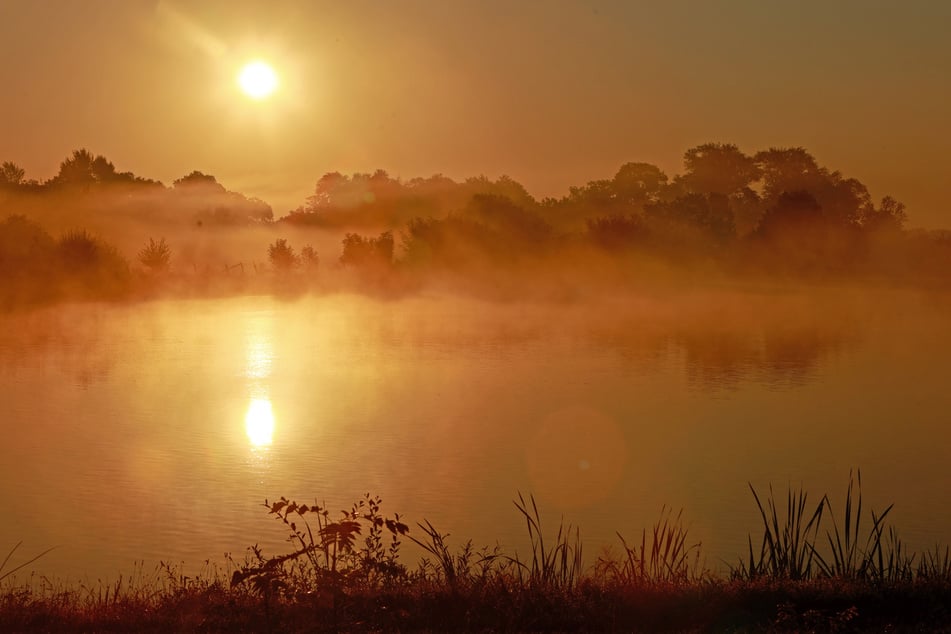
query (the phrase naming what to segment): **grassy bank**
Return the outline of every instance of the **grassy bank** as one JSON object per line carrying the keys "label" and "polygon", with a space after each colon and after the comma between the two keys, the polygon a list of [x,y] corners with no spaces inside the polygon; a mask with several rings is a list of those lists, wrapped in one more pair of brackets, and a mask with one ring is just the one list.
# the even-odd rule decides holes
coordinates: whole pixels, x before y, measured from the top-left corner
{"label": "grassy bank", "polygon": [[[617,553],[586,561],[579,531],[566,525],[543,527],[533,498],[519,495],[514,510],[525,524],[531,546],[525,553],[455,542],[426,521],[411,527],[397,515],[384,515],[379,498],[367,496],[342,513],[284,499],[265,503],[266,510],[287,533],[290,547],[287,553],[271,555],[252,545],[244,557],[190,578],[167,564],[150,574],[140,571],[111,585],[64,587],[43,577],[14,580],[13,556],[0,565],[0,631],[738,631],[951,631],[951,556],[945,547],[921,553],[908,552],[888,518],[890,507],[877,511],[863,507],[860,477],[849,481],[844,507],[833,508],[826,496],[812,502],[804,491],[790,489],[784,495],[750,490],[762,517],[762,534],[748,536],[749,548],[724,575],[703,568],[699,544],[694,544],[680,515],[664,509],[657,522],[632,539],[619,536]],[[405,541],[412,540],[425,555],[410,564],[400,558]]]}

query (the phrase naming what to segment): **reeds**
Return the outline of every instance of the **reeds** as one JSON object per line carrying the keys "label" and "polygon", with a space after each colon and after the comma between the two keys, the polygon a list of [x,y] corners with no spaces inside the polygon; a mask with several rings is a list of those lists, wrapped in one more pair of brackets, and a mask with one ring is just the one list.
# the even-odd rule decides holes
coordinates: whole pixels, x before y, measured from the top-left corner
{"label": "reeds", "polygon": [[916,570],[916,574],[919,579],[936,580],[944,580],[951,581],[951,548],[946,547],[942,550],[938,544],[932,549],[928,550],[923,553]]}
{"label": "reeds", "polygon": [[445,541],[450,535],[440,533],[428,520],[424,520],[425,524],[417,524],[425,535],[425,539],[419,539],[407,534],[408,538],[436,558],[432,563],[425,557],[420,563],[419,570],[423,578],[432,578],[430,571],[436,570],[435,577],[455,589],[461,586],[468,586],[475,582],[486,581],[493,572],[498,572],[497,566],[501,559],[499,546],[492,549],[485,547],[476,551],[471,540],[466,541],[454,555]]}
{"label": "reeds", "polygon": [[[951,604],[951,549],[936,547],[918,556],[908,551],[893,526],[887,524],[892,506],[881,513],[866,510],[859,473],[850,477],[841,515],[834,514],[827,495],[814,504],[803,490],[789,487],[783,500],[772,491],[763,497],[750,485],[763,527],[759,548],[748,536],[749,553],[727,579],[701,566],[701,544],[692,542],[682,514],[664,506],[657,521],[631,543],[618,533],[623,552],[620,557],[601,557],[591,569],[585,569],[580,531],[561,519],[556,528],[544,526],[536,499],[519,493],[514,505],[527,530],[530,553],[505,555],[499,547],[476,549],[469,540],[456,548],[427,520],[417,525],[421,534],[412,537],[397,515],[384,517],[379,499],[368,495],[334,519],[324,505],[300,505],[285,497],[265,507],[289,531],[290,553],[268,557],[255,545],[233,570],[206,569],[202,575],[187,577],[180,568],[164,565],[151,582],[141,574],[98,586],[64,589],[43,581],[42,587],[4,584],[0,591],[0,631],[64,630],[341,631],[656,631],[826,631],[929,630],[947,626],[947,605]],[[400,539],[406,535],[426,553],[415,570],[400,564]],[[38,559],[43,553],[4,573],[19,544],[0,562],[0,582]]]}
{"label": "reeds", "polygon": [[520,584],[536,588],[565,590],[573,587],[582,571],[582,546],[579,529],[560,523],[553,542],[546,547],[540,516],[534,496],[530,495],[530,508],[519,491],[517,501],[513,502],[525,520],[531,545],[532,555],[531,559],[522,561],[518,554],[509,559],[516,567],[517,578]]}
{"label": "reeds", "polygon": [[[806,492],[788,488],[785,514],[781,514],[771,486],[768,497],[763,502],[750,483],[750,487],[763,523],[764,531],[759,554],[755,554],[750,536],[748,558],[732,571],[735,577],[746,579],[763,578],[801,580],[820,578],[872,581],[880,583],[907,580],[913,576],[914,555],[908,553],[895,528],[886,524],[886,519],[894,505],[888,505],[882,513],[870,510],[870,526],[863,510],[861,471],[850,472],[841,525],[837,520],[828,497],[824,496],[810,513]],[[831,518],[831,529],[825,530],[825,549],[819,536],[822,520],[825,515]],[[863,524],[869,526],[867,533],[862,530]]]}
{"label": "reeds", "polygon": [[764,530],[758,555],[754,555],[752,536],[748,536],[749,558],[734,571],[741,577],[751,579],[767,576],[773,578],[800,580],[809,578],[812,574],[816,540],[826,500],[823,498],[812,512],[808,513],[808,496],[803,490],[787,489],[785,514],[781,516],[775,495],[771,485],[764,505],[751,483],[749,485],[762,520]]}
{"label": "reeds", "polygon": [[56,548],[54,547],[49,548],[28,560],[13,568],[4,573],[4,569],[8,563],[18,549],[22,545],[22,541],[20,541],[11,549],[0,564],[0,582],[11,576],[18,571],[33,563],[50,552]]}
{"label": "reeds", "polygon": [[681,509],[675,517],[669,507],[664,506],[658,519],[652,527],[649,540],[647,529],[642,530],[639,549],[637,544],[629,545],[621,534],[617,533],[624,551],[620,562],[608,557],[599,559],[598,565],[615,583],[634,586],[664,584],[685,584],[702,579],[703,573],[700,563],[701,542],[687,545],[688,530],[683,521]]}

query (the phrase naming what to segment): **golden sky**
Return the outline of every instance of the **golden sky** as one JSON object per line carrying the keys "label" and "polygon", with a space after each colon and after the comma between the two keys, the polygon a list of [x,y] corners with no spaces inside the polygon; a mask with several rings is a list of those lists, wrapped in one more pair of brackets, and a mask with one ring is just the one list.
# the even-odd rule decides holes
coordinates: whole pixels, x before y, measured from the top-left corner
{"label": "golden sky", "polygon": [[[707,141],[733,142],[749,153],[772,146],[805,146],[825,165],[864,182],[877,200],[888,193],[908,204],[912,226],[951,227],[946,188],[951,168],[951,2],[810,1],[768,2],[757,0],[668,2],[638,1],[336,1],[0,0],[0,161],[12,160],[26,169],[28,178],[49,179],[69,152],[82,146],[107,157],[118,169],[169,182],[195,169],[215,175],[225,186],[268,200],[279,216],[302,202],[322,173],[383,170],[404,178],[442,173],[451,177],[511,175],[538,197],[565,194],[568,186],[611,176],[624,161],[655,162],[670,175],[680,172],[683,151]],[[242,63],[255,57],[271,61],[281,83],[273,98],[253,102],[241,94],[234,79]]]}

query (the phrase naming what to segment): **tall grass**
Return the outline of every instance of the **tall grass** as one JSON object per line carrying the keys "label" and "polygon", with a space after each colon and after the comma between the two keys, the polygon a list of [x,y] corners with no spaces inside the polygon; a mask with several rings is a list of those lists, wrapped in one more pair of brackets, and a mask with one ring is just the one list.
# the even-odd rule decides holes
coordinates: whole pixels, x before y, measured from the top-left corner
{"label": "tall grass", "polygon": [[525,521],[531,546],[531,559],[522,560],[516,552],[515,558],[509,558],[515,565],[519,583],[533,588],[566,590],[574,586],[582,571],[582,545],[579,529],[560,523],[554,538],[546,547],[544,530],[542,530],[540,515],[533,495],[529,496],[530,507],[519,491],[518,500],[513,502]]}
{"label": "tall grass", "polygon": [[938,579],[951,580],[951,548],[946,546],[942,551],[941,547],[937,545],[932,549],[928,550],[923,553],[916,569],[916,574],[919,579]]}
{"label": "tall grass", "polygon": [[49,548],[20,564],[5,572],[4,570],[13,556],[22,544],[21,540],[9,551],[0,564],[0,582],[16,573],[16,572],[25,568],[56,548],[54,547]]}
{"label": "tall grass", "polygon": [[[244,560],[191,578],[169,565],[159,570],[160,582],[136,574],[111,584],[67,589],[50,585],[44,577],[41,588],[4,583],[0,590],[0,631],[200,630],[205,631],[691,631],[924,631],[948,627],[951,601],[951,549],[936,547],[918,556],[908,551],[893,526],[887,524],[892,506],[879,513],[865,508],[860,473],[849,479],[842,515],[834,513],[827,495],[812,504],[804,491],[790,487],[782,498],[771,489],[764,497],[749,485],[763,526],[758,548],[748,535],[749,553],[727,578],[701,566],[701,543],[692,541],[682,512],[663,507],[656,523],[641,530],[639,540],[629,541],[619,533],[621,556],[603,555],[591,568],[585,568],[580,531],[564,521],[545,527],[535,497],[519,494],[513,505],[528,534],[529,552],[506,554],[499,547],[476,549],[469,540],[456,547],[426,519],[413,536],[398,515],[384,516],[379,498],[368,496],[335,515],[322,504],[300,504],[283,497],[264,506],[287,532],[290,551],[268,556],[256,545],[249,548]],[[425,553],[414,569],[405,565],[399,555],[406,536]],[[45,551],[6,572],[19,544],[0,563],[0,582],[37,560]]]}
{"label": "tall grass", "polygon": [[883,543],[885,532],[885,520],[894,505],[889,505],[881,514],[871,511],[871,527],[863,539],[861,528],[864,519],[861,483],[861,471],[854,473],[850,472],[849,482],[846,494],[842,525],[840,526],[830,506],[829,513],[832,520],[832,530],[827,532],[827,539],[831,556],[826,558],[818,555],[817,560],[822,573],[830,577],[873,578],[882,581],[885,577],[900,574],[900,569],[904,566],[901,543],[893,529],[889,531],[890,540]]}
{"label": "tall grass", "polygon": [[[909,554],[895,528],[885,522],[894,505],[889,505],[880,513],[874,510],[864,513],[860,471],[851,472],[840,523],[826,494],[810,513],[807,494],[803,490],[788,489],[784,514],[771,487],[767,498],[761,499],[750,483],[750,488],[760,514],[764,530],[759,553],[754,552],[752,538],[748,537],[749,549],[748,558],[733,569],[733,576],[745,579],[763,578],[802,580],[817,578],[864,580],[881,583],[908,580],[914,576],[914,554]],[[828,516],[832,526],[824,531],[824,541],[819,537],[823,519]],[[938,567],[938,559],[934,557],[930,561]]]}
{"label": "tall grass", "polygon": [[751,483],[749,487],[755,500],[763,525],[763,536],[758,554],[754,554],[752,536],[748,536],[749,558],[734,571],[742,577],[752,579],[764,576],[775,578],[798,580],[812,577],[816,541],[826,500],[822,499],[811,513],[808,512],[808,496],[804,491],[788,488],[784,514],[779,511],[781,507],[770,485],[768,498],[762,501]]}
{"label": "tall grass", "polygon": [[683,521],[683,510],[673,517],[671,508],[664,506],[661,511],[661,515],[651,530],[649,540],[647,528],[642,530],[639,549],[637,543],[630,545],[621,534],[617,533],[623,548],[621,561],[608,557],[599,558],[598,566],[608,578],[621,585],[686,584],[701,579],[704,575],[700,562],[701,543],[687,544],[688,531]]}
{"label": "tall grass", "polygon": [[471,540],[466,541],[454,554],[446,541],[450,534],[441,534],[427,519],[424,524],[417,524],[425,536],[422,540],[408,534],[408,538],[434,557],[434,561],[424,558],[420,563],[420,575],[426,579],[434,578],[444,582],[454,589],[470,586],[475,583],[488,581],[493,574],[498,573],[498,567],[502,561],[499,545],[491,549],[486,547],[476,550]]}

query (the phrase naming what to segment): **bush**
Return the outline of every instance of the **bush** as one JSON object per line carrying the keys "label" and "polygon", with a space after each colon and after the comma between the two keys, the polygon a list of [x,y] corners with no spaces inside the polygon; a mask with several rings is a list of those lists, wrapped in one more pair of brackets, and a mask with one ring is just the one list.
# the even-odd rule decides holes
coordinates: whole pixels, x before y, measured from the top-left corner
{"label": "bush", "polygon": [[150,238],[148,244],[138,253],[138,261],[150,271],[155,273],[162,272],[168,269],[171,255],[171,251],[164,238],[162,238],[157,242]]}
{"label": "bush", "polygon": [[294,252],[293,248],[289,246],[286,239],[278,239],[276,242],[269,246],[268,251],[269,260],[274,268],[280,271],[287,271],[297,266],[299,262],[298,258]]}

